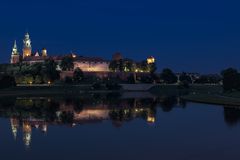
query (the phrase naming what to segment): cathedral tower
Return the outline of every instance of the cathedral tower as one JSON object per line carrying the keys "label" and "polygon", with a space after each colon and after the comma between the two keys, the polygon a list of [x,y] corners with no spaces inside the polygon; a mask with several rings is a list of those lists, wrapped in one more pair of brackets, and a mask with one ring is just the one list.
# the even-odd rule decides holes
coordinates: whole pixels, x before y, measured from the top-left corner
{"label": "cathedral tower", "polygon": [[14,45],[12,49],[11,60],[11,64],[14,64],[19,63],[20,59],[20,55],[19,55],[17,47],[16,41],[15,39]]}
{"label": "cathedral tower", "polygon": [[32,54],[31,40],[30,37],[28,33],[27,34],[26,32],[25,37],[23,41],[23,58],[33,55]]}

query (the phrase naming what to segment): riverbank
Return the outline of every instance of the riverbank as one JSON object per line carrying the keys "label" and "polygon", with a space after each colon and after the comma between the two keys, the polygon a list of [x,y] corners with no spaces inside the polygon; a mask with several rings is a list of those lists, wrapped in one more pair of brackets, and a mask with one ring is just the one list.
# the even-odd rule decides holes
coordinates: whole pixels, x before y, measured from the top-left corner
{"label": "riverbank", "polygon": [[11,88],[5,89],[0,90],[0,97],[9,96],[38,96],[45,95],[43,96],[50,95],[69,95],[67,94],[73,95],[89,93],[106,93],[121,92],[121,90],[93,90],[91,85],[65,85],[61,86],[19,86]]}
{"label": "riverbank", "polygon": [[240,100],[239,98],[235,98],[233,97],[215,94],[188,94],[190,95],[181,96],[182,99],[193,102],[201,103],[214,104],[218,105],[235,106],[240,106]]}
{"label": "riverbank", "polygon": [[[19,85],[15,87],[6,89],[1,89],[0,92],[0,96],[14,96],[37,95],[57,95],[74,94],[95,93],[109,93],[116,92],[120,93],[125,92],[148,92],[148,90],[155,84],[120,84],[121,88],[114,90],[114,88],[110,89],[105,86],[97,86],[97,88],[94,88],[94,85],[90,84],[72,85],[47,85],[49,84],[41,85],[36,85],[32,84],[34,85]],[[130,94],[133,95],[133,93]]]}
{"label": "riverbank", "polygon": [[[224,105],[236,106],[240,106],[240,92],[228,93],[223,93],[222,86],[218,85],[192,85],[187,88],[183,88],[177,85],[156,85],[146,91],[142,90],[149,87],[149,85],[143,84],[141,88],[141,84],[136,85],[132,85],[128,84],[130,85],[125,85],[125,87],[119,90],[106,90],[108,89],[97,90],[92,88],[92,85],[62,85],[56,86],[58,85],[44,86],[20,86],[12,88],[0,90],[0,97],[15,96],[50,96],[61,95],[65,96],[65,95],[98,94],[106,94],[117,93],[122,95],[126,97],[143,97],[143,95],[147,97],[172,96],[180,96],[184,100],[193,102],[213,104]],[[137,89],[141,89],[138,92]],[[129,88],[131,89],[124,89]]]}
{"label": "riverbank", "polygon": [[183,100],[200,103],[215,104],[220,105],[239,106],[240,106],[240,92],[236,92],[224,93],[221,85],[190,85],[189,88],[181,88],[177,85],[160,85],[162,86],[157,86],[153,87],[150,91],[156,95],[160,96],[161,95],[165,94],[170,95],[176,95],[180,96]]}

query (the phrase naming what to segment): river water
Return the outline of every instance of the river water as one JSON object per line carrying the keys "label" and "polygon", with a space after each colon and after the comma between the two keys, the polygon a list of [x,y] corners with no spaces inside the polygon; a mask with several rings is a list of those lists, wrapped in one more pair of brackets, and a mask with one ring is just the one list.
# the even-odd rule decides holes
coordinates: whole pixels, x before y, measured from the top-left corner
{"label": "river water", "polygon": [[118,160],[147,160],[152,159],[175,160],[211,160],[215,159],[220,160],[240,160],[240,109],[233,107],[193,103],[184,101],[177,97],[169,97],[165,96],[150,98],[128,98],[117,95],[83,95],[85,96],[45,97],[12,97],[0,99],[0,153],[1,159],[12,160],[41,160],[46,159],[68,160],[72,159],[97,160],[103,159]]}

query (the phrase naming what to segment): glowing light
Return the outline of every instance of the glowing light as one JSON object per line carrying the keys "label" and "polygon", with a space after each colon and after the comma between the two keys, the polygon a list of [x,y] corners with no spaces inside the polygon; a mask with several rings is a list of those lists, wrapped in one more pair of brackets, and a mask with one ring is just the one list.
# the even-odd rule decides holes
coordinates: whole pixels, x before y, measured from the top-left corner
{"label": "glowing light", "polygon": [[147,122],[151,123],[155,123],[155,117],[148,116],[150,117],[147,118]]}
{"label": "glowing light", "polygon": [[152,64],[155,63],[155,59],[152,55],[151,57],[147,58],[147,62],[148,64]]}
{"label": "glowing light", "polygon": [[72,58],[76,58],[77,56],[74,54],[72,54]]}
{"label": "glowing light", "polygon": [[51,83],[51,81],[48,81],[48,85],[52,84]]}

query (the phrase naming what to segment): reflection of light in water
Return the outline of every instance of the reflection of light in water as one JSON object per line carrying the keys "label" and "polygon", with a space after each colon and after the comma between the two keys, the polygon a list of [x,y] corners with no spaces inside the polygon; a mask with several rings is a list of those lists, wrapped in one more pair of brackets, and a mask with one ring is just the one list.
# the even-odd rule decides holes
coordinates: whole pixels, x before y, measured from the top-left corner
{"label": "reflection of light in water", "polygon": [[20,121],[16,120],[18,119],[12,118],[10,119],[12,132],[15,140],[17,139],[17,132],[19,124],[17,123]]}
{"label": "reflection of light in water", "polygon": [[38,123],[37,125],[36,123],[35,128],[38,129],[39,127]]}
{"label": "reflection of light in water", "polygon": [[31,133],[25,133],[24,136],[24,142],[27,148],[28,147],[30,146],[31,138]]}
{"label": "reflection of light in water", "polygon": [[155,117],[151,116],[148,116],[147,118],[147,122],[150,123],[155,123]]}
{"label": "reflection of light in water", "polygon": [[31,125],[25,122],[23,124],[23,140],[27,148],[28,147],[30,146],[31,138],[31,134],[32,130]]}
{"label": "reflection of light in water", "polygon": [[77,114],[76,112],[74,115],[74,119],[76,120],[80,120],[95,119],[108,119],[109,115],[109,110],[105,109],[96,109],[94,110],[90,109],[86,109],[81,112]]}
{"label": "reflection of light in water", "polygon": [[47,125],[45,123],[42,127],[42,131],[45,133],[47,133]]}

